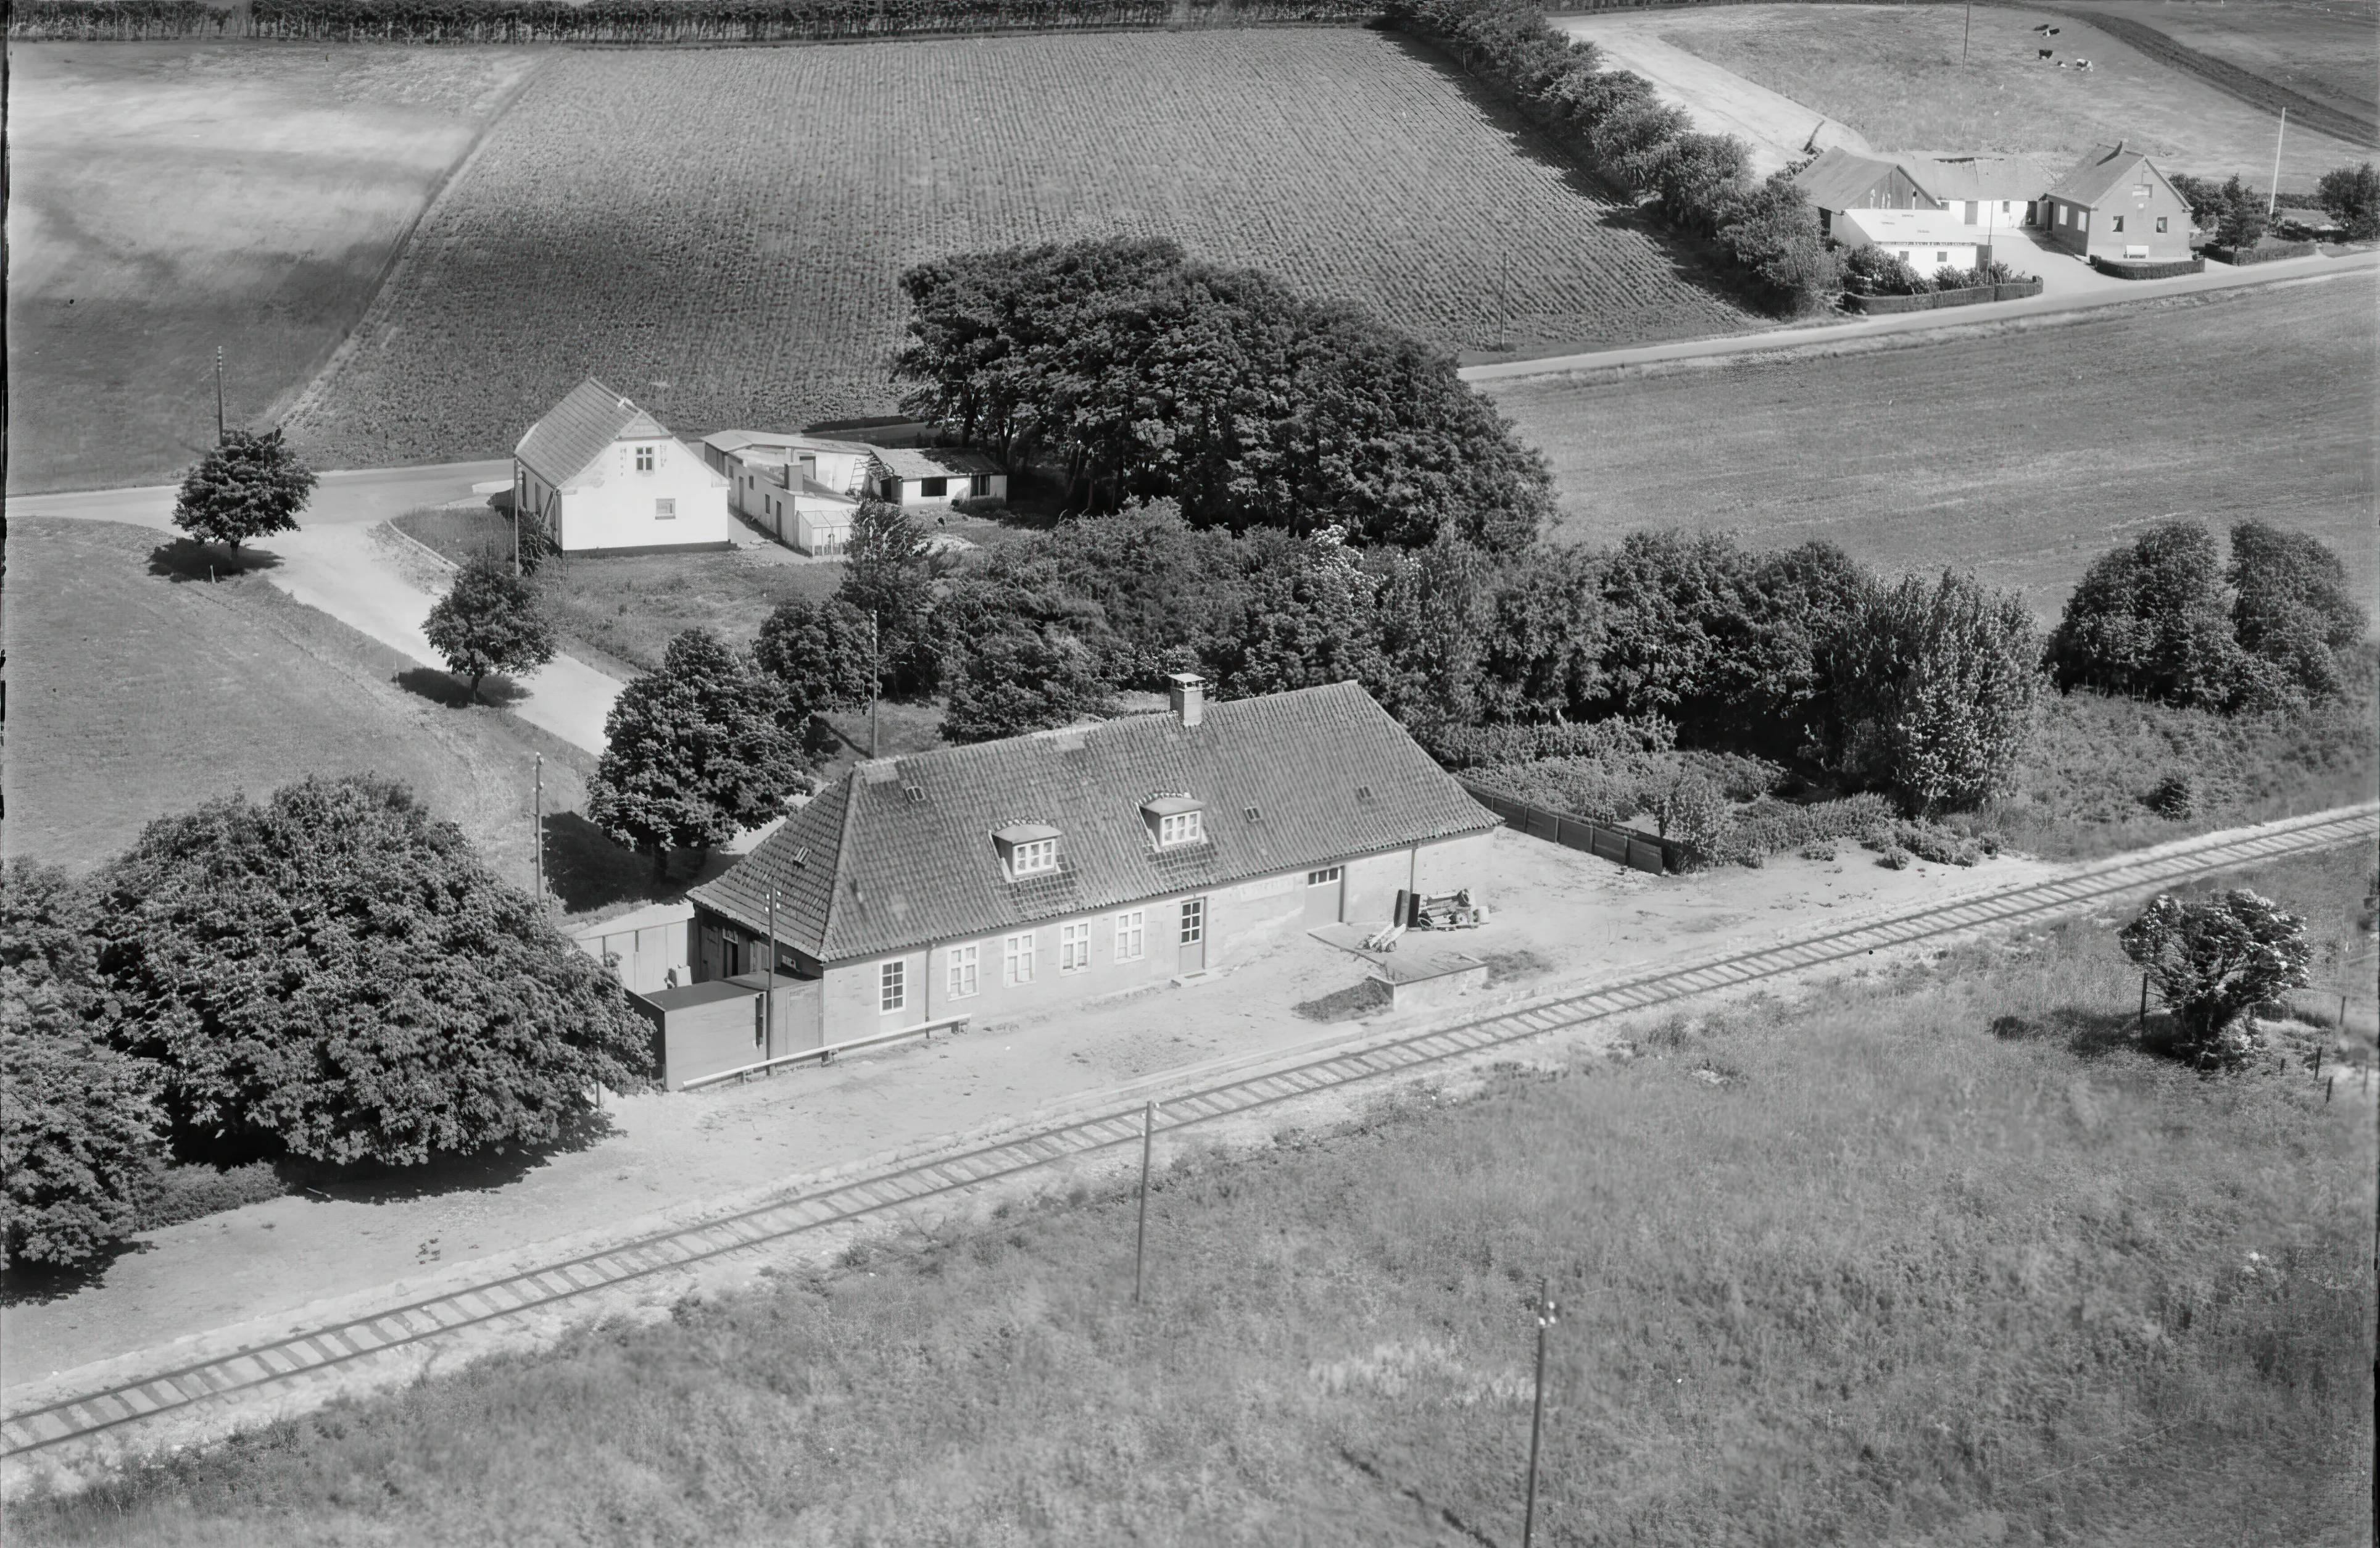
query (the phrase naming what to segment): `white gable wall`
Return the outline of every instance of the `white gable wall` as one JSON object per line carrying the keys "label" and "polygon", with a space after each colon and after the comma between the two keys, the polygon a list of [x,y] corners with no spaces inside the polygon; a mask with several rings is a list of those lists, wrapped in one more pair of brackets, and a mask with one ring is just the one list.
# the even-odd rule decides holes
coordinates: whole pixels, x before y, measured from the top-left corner
{"label": "white gable wall", "polygon": [[[619,440],[559,491],[558,509],[550,504],[547,521],[557,543],[566,552],[724,545],[730,542],[728,479],[711,469],[698,453],[672,437]],[[650,451],[650,469],[638,467],[638,448]]]}

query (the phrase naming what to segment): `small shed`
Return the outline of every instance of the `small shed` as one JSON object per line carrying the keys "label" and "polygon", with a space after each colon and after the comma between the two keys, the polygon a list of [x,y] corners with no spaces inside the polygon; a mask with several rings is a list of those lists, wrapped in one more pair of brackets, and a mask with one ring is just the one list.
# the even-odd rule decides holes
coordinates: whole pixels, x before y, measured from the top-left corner
{"label": "small shed", "polygon": [[1922,276],[1929,277],[1943,265],[1969,272],[1989,258],[1989,248],[1979,240],[1980,231],[1964,224],[1960,213],[1941,210],[1858,210],[1844,211],[1834,224],[1835,238],[1849,248],[1876,247],[1907,262]]}
{"label": "small shed", "polygon": [[876,447],[880,497],[904,507],[944,506],[958,498],[1006,498],[1009,478],[991,458],[979,452],[963,447]]}
{"label": "small shed", "polygon": [[635,1001],[654,1027],[656,1058],[665,1090],[675,1091],[703,1079],[820,1048],[824,1043],[820,980],[755,972],[637,995]]}

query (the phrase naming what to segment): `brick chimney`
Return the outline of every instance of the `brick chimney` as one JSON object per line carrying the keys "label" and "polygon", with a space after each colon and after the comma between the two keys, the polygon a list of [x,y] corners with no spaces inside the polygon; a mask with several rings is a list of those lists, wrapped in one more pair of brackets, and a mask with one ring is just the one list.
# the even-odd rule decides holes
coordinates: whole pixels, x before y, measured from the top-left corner
{"label": "brick chimney", "polygon": [[1169,693],[1170,706],[1184,728],[1193,728],[1201,725],[1203,718],[1205,686],[1202,676],[1193,673],[1182,672],[1169,675],[1170,689]]}

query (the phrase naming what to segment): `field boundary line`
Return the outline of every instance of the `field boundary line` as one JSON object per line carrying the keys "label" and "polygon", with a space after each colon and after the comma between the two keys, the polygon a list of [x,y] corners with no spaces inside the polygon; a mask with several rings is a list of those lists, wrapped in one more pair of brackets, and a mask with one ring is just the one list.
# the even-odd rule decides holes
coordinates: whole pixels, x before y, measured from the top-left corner
{"label": "field boundary line", "polygon": [[[70,1371],[20,1390],[0,1426],[7,1457],[51,1450],[195,1408],[237,1429],[243,1416],[220,1411],[236,1396],[304,1386],[334,1368],[355,1371],[395,1349],[430,1359],[472,1329],[520,1326],[521,1319],[561,1311],[594,1316],[624,1288],[670,1283],[694,1267],[869,1217],[896,1217],[920,1205],[1123,1146],[1137,1138],[1137,1109],[1115,1107],[1127,1084],[1070,1098],[1062,1115],[1049,1107],[981,1130],[975,1141],[949,1134],[907,1149],[908,1165],[878,1155],[725,1199],[676,1207],[618,1230],[589,1232],[465,1264],[428,1283],[404,1282]],[[1139,1084],[1170,1084],[1169,1104],[1190,1112],[1163,1125],[1172,1130],[1233,1118],[1370,1080],[1496,1061],[1513,1046],[1720,993],[1803,977],[1862,955],[2075,911],[2144,887],[2373,838],[2374,806],[2368,803],[2182,841],[2149,859],[2123,856],[2053,882],[2029,881],[1703,961],[1647,964],[1585,993],[1533,997],[1537,1003],[1476,1007],[1439,1025],[1378,1030],[1272,1062],[1226,1081],[1183,1091],[1196,1068],[1170,1070]],[[283,1392],[280,1408],[316,1394]],[[1726,967],[1710,984],[1685,981]],[[410,1296],[391,1305],[391,1288]]]}
{"label": "field boundary line", "polygon": [[2088,25],[2256,110],[2277,117],[2283,105],[2303,128],[2364,148],[2380,146],[2380,123],[2306,96],[2293,88],[2190,45],[2149,23],[2132,18],[2051,5],[2038,8]]}
{"label": "field boundary line", "polygon": [[391,250],[363,307],[312,374],[297,388],[275,398],[273,408],[286,405],[276,417],[269,408],[267,417],[285,427],[298,427],[301,418],[314,408],[336,374],[359,349],[390,307],[395,281],[412,263],[416,239],[434,213],[440,212],[466,174],[481,157],[496,127],[510,116],[530,87],[551,70],[561,50],[538,51],[521,75],[504,93],[461,153],[442,173]]}

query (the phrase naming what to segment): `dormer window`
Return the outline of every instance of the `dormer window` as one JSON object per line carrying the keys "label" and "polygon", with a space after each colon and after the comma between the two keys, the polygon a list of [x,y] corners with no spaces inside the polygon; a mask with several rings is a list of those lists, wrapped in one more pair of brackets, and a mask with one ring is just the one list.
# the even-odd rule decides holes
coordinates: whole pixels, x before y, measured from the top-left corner
{"label": "dormer window", "polygon": [[1201,843],[1205,839],[1203,805],[1194,798],[1184,795],[1167,795],[1153,798],[1143,803],[1141,810],[1154,847],[1160,850]]}
{"label": "dormer window", "polygon": [[1007,876],[1012,881],[1059,871],[1059,831],[1046,824],[1015,824],[996,831],[992,836]]}

